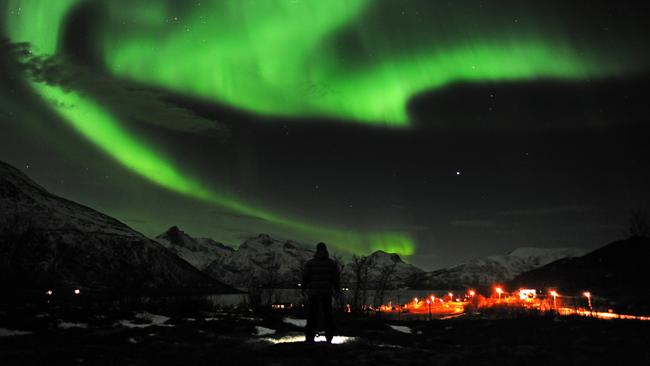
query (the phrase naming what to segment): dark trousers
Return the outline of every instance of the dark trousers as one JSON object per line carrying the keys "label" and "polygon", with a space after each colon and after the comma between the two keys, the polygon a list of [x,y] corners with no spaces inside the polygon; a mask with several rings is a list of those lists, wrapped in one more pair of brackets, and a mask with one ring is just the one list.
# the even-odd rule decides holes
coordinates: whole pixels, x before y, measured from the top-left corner
{"label": "dark trousers", "polygon": [[305,332],[307,341],[310,341],[314,339],[315,334],[318,323],[318,319],[319,307],[323,311],[326,336],[328,342],[331,341],[334,334],[334,327],[332,313],[332,299],[331,295],[311,295],[308,299],[309,310],[307,323],[306,325]]}

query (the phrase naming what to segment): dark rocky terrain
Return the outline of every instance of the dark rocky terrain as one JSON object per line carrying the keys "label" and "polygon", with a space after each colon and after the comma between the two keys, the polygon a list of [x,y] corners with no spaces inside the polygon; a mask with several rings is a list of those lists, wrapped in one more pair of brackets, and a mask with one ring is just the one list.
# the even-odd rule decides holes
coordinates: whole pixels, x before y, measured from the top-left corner
{"label": "dark rocky terrain", "polygon": [[17,295],[43,295],[46,289],[54,289],[58,293],[72,293],[72,288],[81,287],[85,293],[92,292],[104,295],[111,293],[124,293],[163,290],[167,291],[197,289],[214,292],[233,292],[233,289],[207,276],[156,242],[147,238],[117,220],[92,209],[49,193],[15,168],[0,162],[0,287]]}
{"label": "dark rocky terrain", "polygon": [[512,282],[512,287],[527,286],[539,288],[546,288],[553,287],[563,291],[578,293],[589,291],[593,294],[594,300],[606,303],[620,312],[626,313],[630,311],[643,314],[650,312],[650,294],[648,290],[648,278],[650,278],[650,239],[637,237],[611,243],[582,257],[562,259],[532,271],[526,272],[515,278]]}
{"label": "dark rocky terrain", "polygon": [[[0,314],[0,329],[20,327],[24,335],[0,336],[0,355],[3,365],[140,365],[144,364],[169,365],[458,365],[609,365],[624,361],[626,365],[647,365],[650,361],[650,323],[618,320],[605,321],[586,318],[554,318],[550,316],[524,315],[514,318],[497,318],[485,315],[462,319],[397,323],[375,318],[358,318],[337,314],[338,334],[349,337],[344,344],[273,343],[282,340],[297,340],[301,334],[302,328],[281,321],[287,314],[279,313],[253,317],[245,312],[179,313],[168,318],[146,313],[100,313],[86,314],[69,310],[65,312],[49,311],[36,316],[25,312]],[[388,325],[401,324],[412,331],[409,335],[392,329]],[[276,331],[271,335],[257,335],[257,326]]]}

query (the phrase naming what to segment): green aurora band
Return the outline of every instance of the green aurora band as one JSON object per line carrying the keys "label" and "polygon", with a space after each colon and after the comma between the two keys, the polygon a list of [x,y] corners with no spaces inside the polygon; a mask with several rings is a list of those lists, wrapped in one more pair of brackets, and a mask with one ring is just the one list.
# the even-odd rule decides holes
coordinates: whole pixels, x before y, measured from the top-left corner
{"label": "green aurora band", "polygon": [[[424,37],[415,48],[402,45],[410,35],[401,40],[381,40],[382,29],[365,30],[364,14],[382,1],[354,0],[300,1],[290,0],[257,1],[233,0],[202,2],[200,6],[188,5],[180,10],[160,2],[156,4],[119,0],[111,2],[109,21],[101,35],[103,57],[109,70],[117,76],[150,84],[265,115],[297,117],[324,117],[356,122],[408,127],[407,103],[412,97],[424,91],[438,89],[457,82],[480,82],[551,78],[577,80],[619,73],[619,65],[574,47],[560,34],[517,28],[513,25],[498,25],[496,32],[474,34],[453,28],[460,36],[451,40],[440,37]],[[350,24],[358,25],[356,32],[364,50],[340,50],[341,38],[355,38]],[[446,29],[427,25],[415,31],[441,33]],[[466,22],[487,22],[479,18]],[[360,68],[353,65],[362,60]]]}
{"label": "green aurora band", "polygon": [[[294,117],[321,117],[397,127],[409,127],[408,101],[418,93],[438,89],[457,82],[485,82],[550,78],[572,80],[616,76],[634,67],[596,55],[597,51],[578,49],[561,34],[539,31],[533,26],[523,30],[506,27],[484,33],[465,34],[461,41],[445,36],[418,42],[416,46],[383,41],[369,29],[364,16],[379,3],[366,0],[338,0],[316,1],[277,0],[260,1],[233,0],[174,3],[170,1],[113,0],[109,2],[97,2],[106,12],[105,20],[98,21],[97,48],[108,71],[116,76],[220,103],[262,115]],[[32,81],[33,87],[70,126],[125,167],[152,182],[173,191],[294,230],[312,238],[321,238],[351,252],[380,249],[410,256],[416,248],[413,239],[406,233],[363,234],[326,228],[274,214],[220,194],[189,177],[148,144],[124,128],[117,118],[80,91],[65,91],[59,87]],[[57,54],[67,14],[83,0],[5,0],[5,32],[13,42],[30,42],[35,55]],[[363,47],[340,47],[337,42],[343,34],[355,33]],[[445,33],[440,25],[423,31]]]}
{"label": "green aurora band", "polygon": [[285,226],[293,230],[326,239],[339,248],[354,252],[362,252],[369,249],[391,251],[410,256],[414,249],[413,241],[407,234],[392,232],[363,235],[349,231],[329,229],[280,216],[242,203],[236,200],[220,195],[205,187],[197,181],[182,174],[162,155],[132,136],[110,113],[77,92],[65,91],[58,87],[34,81],[32,86],[76,131],[114,158],[124,166],[152,182],[173,191],[220,206],[238,213],[256,217],[271,223]]}

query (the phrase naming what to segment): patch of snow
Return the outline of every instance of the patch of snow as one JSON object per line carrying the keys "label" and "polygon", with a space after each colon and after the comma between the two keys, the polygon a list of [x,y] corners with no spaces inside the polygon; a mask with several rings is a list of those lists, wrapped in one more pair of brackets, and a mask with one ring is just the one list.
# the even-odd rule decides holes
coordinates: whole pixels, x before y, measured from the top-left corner
{"label": "patch of snow", "polygon": [[276,330],[260,326],[255,326],[255,331],[254,335],[258,336],[271,335],[276,333]]}
{"label": "patch of snow", "polygon": [[134,344],[140,343],[134,338],[132,337],[130,338],[128,338],[128,342]]}
{"label": "patch of snow", "polygon": [[253,322],[261,322],[262,320],[261,318],[249,317],[242,317],[244,316],[236,318],[239,320],[243,320]]}
{"label": "patch of snow", "polygon": [[0,337],[19,336],[31,334],[33,333],[29,331],[13,330],[4,328],[0,328]]}
{"label": "patch of snow", "polygon": [[61,321],[58,325],[58,327],[62,329],[81,328],[88,328],[88,324],[84,323],[63,322],[62,322]]}
{"label": "patch of snow", "polygon": [[162,315],[159,315],[146,312],[142,312],[144,313],[139,313],[134,316],[138,319],[151,321],[150,322],[154,325],[161,325],[167,322],[170,318]]}
{"label": "patch of snow", "polygon": [[305,319],[296,319],[291,317],[287,317],[283,319],[283,321],[284,323],[293,325],[297,327],[303,328],[306,326],[307,320]]}
{"label": "patch of snow", "polygon": [[119,320],[118,323],[120,325],[127,328],[147,328],[152,326],[167,327],[174,327],[174,325],[168,324],[161,324],[153,323],[141,324],[135,323],[129,320]]}
{"label": "patch of snow", "polygon": [[407,334],[412,334],[412,329],[406,326],[392,325],[388,324],[389,327],[396,331]]}
{"label": "patch of snow", "polygon": [[[264,338],[263,340],[274,344],[289,343],[301,343],[305,342],[306,338],[304,335],[296,334],[290,334],[280,337],[272,337]],[[334,336],[332,340],[331,344],[343,344],[351,342],[356,341],[357,337]],[[326,337],[322,335],[315,336],[315,342],[320,343],[326,343]]]}

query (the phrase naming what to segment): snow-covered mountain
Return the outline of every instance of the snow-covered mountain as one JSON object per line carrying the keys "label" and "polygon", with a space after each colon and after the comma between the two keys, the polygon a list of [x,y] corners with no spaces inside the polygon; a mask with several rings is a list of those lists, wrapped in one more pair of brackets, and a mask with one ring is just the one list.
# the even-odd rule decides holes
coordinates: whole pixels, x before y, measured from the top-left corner
{"label": "snow-covered mountain", "polygon": [[205,269],[206,273],[219,280],[237,287],[246,287],[252,284],[267,286],[296,286],[299,282],[304,263],[313,257],[314,251],[306,248],[297,243],[290,240],[276,240],[265,234],[261,234],[256,237],[248,239],[229,255],[214,261]]}
{"label": "snow-covered mountain", "polygon": [[560,259],[584,256],[589,250],[578,248],[519,248],[505,255],[496,255],[475,259],[468,262],[444,269],[426,273],[418,278],[411,286],[421,288],[434,288],[445,289],[490,286],[497,283],[501,283],[511,280],[520,274],[543,266]]}
{"label": "snow-covered mountain", "polygon": [[[303,264],[314,256],[314,251],[295,241],[275,239],[264,233],[246,240],[236,250],[208,238],[195,238],[175,226],[155,238],[158,242],[213,278],[236,287],[245,288],[252,284],[264,286],[295,287],[300,283]],[[368,280],[369,286],[375,285],[385,267],[392,267],[389,287],[402,287],[416,275],[423,274],[422,270],[405,262],[396,254],[377,251],[368,256]],[[353,277],[350,263],[344,261],[342,281],[345,285],[350,285]]]}
{"label": "snow-covered mountain", "polygon": [[[391,271],[388,280],[388,288],[403,287],[413,280],[414,277],[424,275],[424,271],[413,265],[404,262],[398,254],[385,252],[380,250],[373,253],[367,257],[368,263],[368,287],[377,287],[377,283],[382,276],[382,272],[387,271]],[[353,267],[352,262],[348,262],[345,266],[343,271],[342,278],[343,282],[351,287],[354,280]]]}
{"label": "snow-covered mountain", "polygon": [[122,292],[165,289],[170,290],[199,288],[232,293],[233,289],[207,276],[156,242],[147,238],[117,220],[92,209],[49,193],[18,170],[7,164],[0,162],[0,286],[5,288],[32,289],[36,290],[51,286],[56,287],[80,286],[93,291],[118,291]]}
{"label": "snow-covered mountain", "polygon": [[177,226],[173,226],[164,233],[156,237],[155,240],[171,251],[197,268],[203,271],[212,263],[221,261],[223,259],[232,255],[235,250],[230,247],[209,238],[194,238],[178,228]]}

